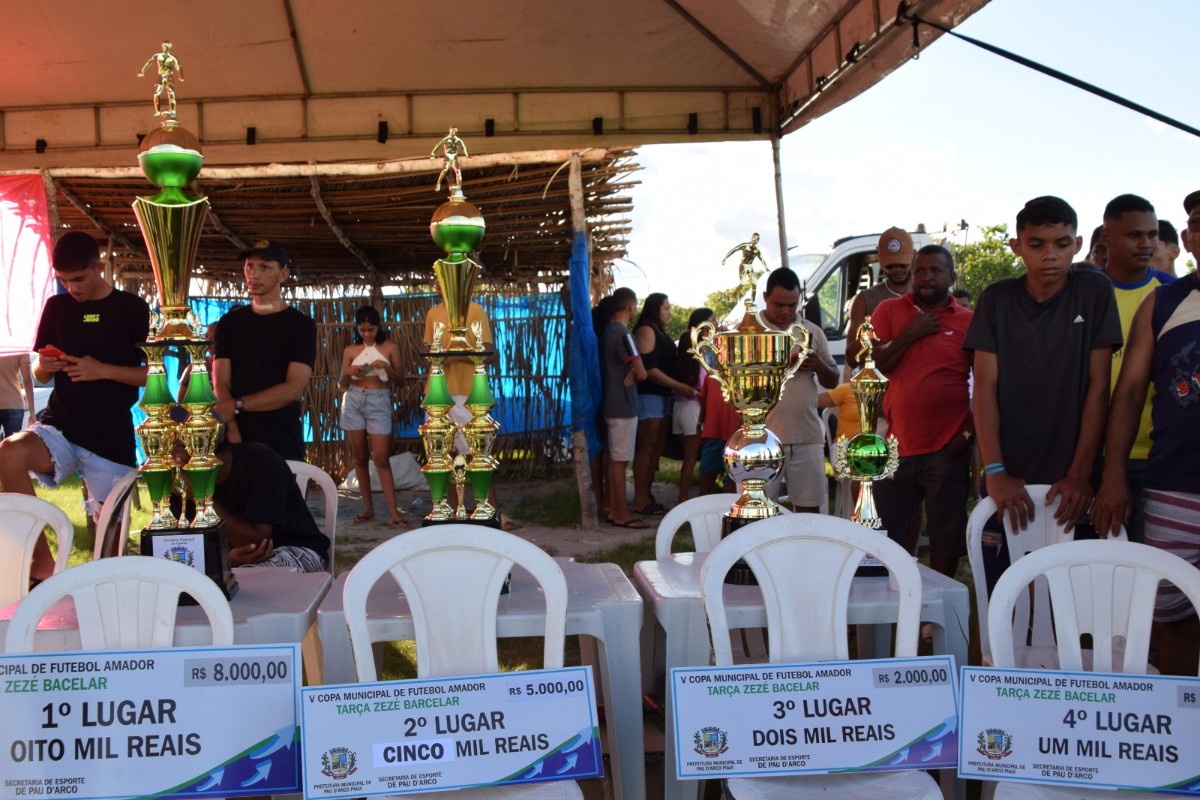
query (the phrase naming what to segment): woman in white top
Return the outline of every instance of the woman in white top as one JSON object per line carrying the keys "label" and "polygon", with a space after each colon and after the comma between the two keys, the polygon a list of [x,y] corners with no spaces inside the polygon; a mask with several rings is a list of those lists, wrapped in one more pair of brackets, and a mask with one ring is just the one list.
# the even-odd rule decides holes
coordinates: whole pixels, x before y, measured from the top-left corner
{"label": "woman in white top", "polygon": [[355,313],[356,335],[353,342],[344,352],[338,386],[343,393],[340,426],[347,434],[351,444],[357,478],[363,501],[363,512],[352,520],[355,525],[374,519],[374,514],[368,458],[374,463],[388,507],[389,525],[399,528],[408,527],[397,507],[393,477],[390,465],[392,418],[392,404],[388,382],[399,379],[399,349],[396,343],[387,340],[378,311],[370,306],[363,306]]}

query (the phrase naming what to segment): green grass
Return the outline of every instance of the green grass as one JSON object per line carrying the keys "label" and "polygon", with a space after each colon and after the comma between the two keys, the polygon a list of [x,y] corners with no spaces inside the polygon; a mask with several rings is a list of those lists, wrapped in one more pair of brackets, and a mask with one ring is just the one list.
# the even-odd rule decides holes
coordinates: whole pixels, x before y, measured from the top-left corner
{"label": "green grass", "polygon": [[546,493],[524,496],[510,507],[509,515],[524,522],[554,528],[568,528],[578,524],[581,516],[580,503],[577,488],[573,482],[556,482]]}
{"label": "green grass", "polygon": [[[91,560],[94,547],[94,536],[88,528],[87,519],[83,506],[82,479],[76,475],[64,480],[57,488],[49,489],[35,483],[35,489],[38,496],[52,503],[65,512],[73,524],[74,536],[69,564],[73,566]],[[148,495],[140,481],[137,488],[141,509],[135,505],[131,510],[131,540],[126,552],[137,553],[140,540],[140,530],[150,521],[150,507]],[[57,541],[52,531],[47,528],[47,535],[53,550],[57,555]]]}

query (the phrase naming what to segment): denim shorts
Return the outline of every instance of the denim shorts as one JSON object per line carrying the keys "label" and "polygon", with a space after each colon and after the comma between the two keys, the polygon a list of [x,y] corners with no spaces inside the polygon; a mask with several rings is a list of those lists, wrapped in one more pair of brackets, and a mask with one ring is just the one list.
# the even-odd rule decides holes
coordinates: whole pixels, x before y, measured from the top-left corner
{"label": "denim shorts", "polygon": [[77,472],[81,473],[87,493],[85,508],[92,517],[97,516],[104,501],[117,481],[133,471],[132,467],[114,462],[70,442],[60,430],[54,427],[37,423],[29,429],[39,437],[50,453],[54,470],[53,474],[30,472],[40,483],[49,488],[56,488],[62,480]]}
{"label": "denim shorts", "polygon": [[669,416],[672,411],[672,399],[669,395],[647,394],[639,393],[638,398],[638,420],[663,418]]}
{"label": "denim shorts", "polygon": [[347,431],[356,431],[365,430],[372,435],[389,435],[392,428],[392,408],[389,389],[361,389],[352,386],[343,394],[340,424],[341,429]]}

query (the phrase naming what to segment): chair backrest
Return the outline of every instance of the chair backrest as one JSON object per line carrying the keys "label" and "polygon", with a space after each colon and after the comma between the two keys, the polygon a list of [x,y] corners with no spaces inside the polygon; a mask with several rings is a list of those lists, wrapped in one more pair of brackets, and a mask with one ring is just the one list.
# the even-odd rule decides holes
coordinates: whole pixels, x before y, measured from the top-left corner
{"label": "chair backrest", "polygon": [[[1014,529],[1007,516],[1003,521],[1010,562],[1016,562],[1027,554],[1049,545],[1073,540],[1074,532],[1064,530],[1053,518],[1058,505],[1047,507],[1045,501],[1050,485],[1036,484],[1025,487],[1034,505],[1034,514],[1025,530]],[[979,621],[981,651],[985,661],[990,660],[990,638],[987,623],[989,602],[983,559],[982,533],[985,523],[997,510],[992,498],[982,498],[973,510],[968,521],[967,542],[968,556],[972,572]],[[1014,624],[1015,631],[1031,631],[1031,644],[1035,646],[1052,646],[1056,640],[1049,607],[1049,598],[1044,581],[1035,581],[1032,599],[1027,595],[1018,599]],[[1122,527],[1116,539],[1127,540],[1126,530]]]}
{"label": "chair backrest", "polygon": [[835,433],[838,422],[837,408],[835,406],[822,409],[820,415],[823,430],[825,439],[827,457],[833,462],[836,456],[836,437]]}
{"label": "chair backrest", "polygon": [[347,576],[343,592],[343,604],[359,681],[377,680],[371,643],[383,637],[372,637],[367,618],[367,598],[379,578],[390,573],[407,599],[414,626],[417,655],[417,669],[419,677],[441,677],[498,672],[496,621],[502,586],[515,565],[529,572],[540,586],[546,605],[544,668],[557,668],[563,665],[567,595],[566,581],[557,562],[538,547],[514,535],[479,526],[450,524],[406,532],[381,544],[360,560]]}
{"label": "chair backrest", "polygon": [[287,464],[295,476],[302,495],[306,497],[309,481],[316,483],[323,493],[325,509],[324,522],[321,528],[329,539],[330,545],[327,557],[330,573],[334,573],[334,555],[338,506],[337,487],[331,476],[319,467],[300,461],[288,460]]}
{"label": "chair backrest", "polygon": [[44,581],[25,597],[14,612],[6,633],[4,649],[8,653],[33,651],[37,626],[50,607],[68,595],[74,599],[82,650],[99,650],[171,647],[174,642],[176,613],[181,593],[188,593],[207,614],[214,645],[232,645],[234,641],[234,622],[229,604],[219,587],[206,575],[191,567],[165,559],[142,556],[99,559],[75,566]]}
{"label": "chair backrest", "polygon": [[[1152,614],[1160,580],[1174,583],[1195,607],[1200,608],[1200,571],[1184,560],[1158,548],[1128,541],[1083,540],[1052,544],[1025,556],[1006,570],[994,588],[987,621],[993,647],[993,664],[998,667],[1012,667],[1016,663],[1012,621],[1016,601],[1036,577],[1046,579],[1056,631],[1060,670],[1079,671],[1085,668],[1080,638],[1083,633],[1092,636],[1092,667],[1095,671],[1146,674]],[[1124,639],[1124,646],[1114,648],[1114,642],[1118,638]]]}
{"label": "chair backrest", "polygon": [[[657,529],[655,544],[655,559],[661,559],[670,556],[673,539],[684,524],[689,524],[695,551],[701,553],[709,552],[721,538],[722,519],[730,510],[737,496],[727,493],[710,494],[697,496],[675,506],[661,520]],[[785,506],[779,505],[781,514],[789,514],[792,512]]]}
{"label": "chair backrest", "polygon": [[851,584],[864,554],[874,556],[888,568],[899,587],[895,656],[908,657],[916,655],[919,634],[922,583],[915,561],[908,552],[885,535],[840,518],[816,514],[800,513],[759,521],[738,530],[716,545],[704,562],[701,573],[701,591],[712,635],[715,663],[722,666],[733,663],[724,597],[725,577],[736,561],[744,559],[757,578],[767,614],[768,658],[772,663],[848,659],[847,609]]}
{"label": "chair backrest", "polygon": [[115,483],[104,502],[97,520],[93,555],[94,559],[125,554],[131,522],[131,510],[132,500],[137,490],[138,471],[131,471]]}
{"label": "chair backrest", "polygon": [[57,556],[54,571],[58,573],[66,569],[71,552],[75,528],[65,513],[55,505],[36,496],[13,493],[0,493],[0,608],[25,597],[28,592],[31,564],[35,545],[45,526],[49,525],[57,535]]}

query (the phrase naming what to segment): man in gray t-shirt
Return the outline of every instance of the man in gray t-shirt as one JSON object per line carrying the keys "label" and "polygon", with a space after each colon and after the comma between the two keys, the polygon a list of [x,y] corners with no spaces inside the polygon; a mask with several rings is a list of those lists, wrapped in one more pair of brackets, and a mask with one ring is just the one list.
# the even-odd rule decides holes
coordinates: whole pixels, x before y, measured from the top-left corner
{"label": "man in gray t-shirt", "polygon": [[614,314],[602,337],[601,361],[603,385],[601,412],[606,422],[609,458],[609,497],[607,522],[618,527],[644,529],[651,527],[630,512],[626,495],[626,469],[634,454],[638,416],[636,383],[646,377],[646,371],[627,326],[637,313],[637,299],[633,290],[623,287],[613,293]]}

